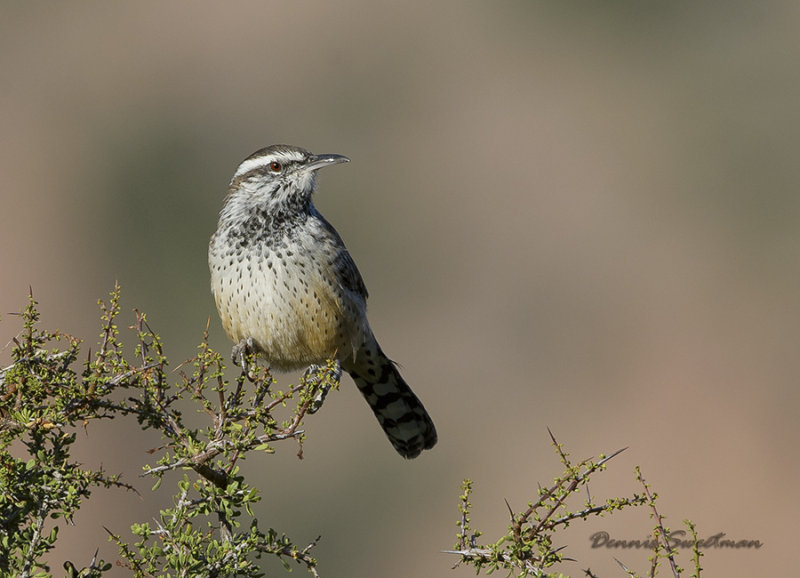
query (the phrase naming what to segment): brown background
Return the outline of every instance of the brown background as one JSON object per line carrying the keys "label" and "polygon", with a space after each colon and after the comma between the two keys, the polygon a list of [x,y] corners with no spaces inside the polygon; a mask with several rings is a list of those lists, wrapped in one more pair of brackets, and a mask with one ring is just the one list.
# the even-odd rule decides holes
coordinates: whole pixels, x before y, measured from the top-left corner
{"label": "brown background", "polygon": [[[709,576],[782,574],[795,565],[800,299],[800,106],[800,5],[794,2],[621,3],[441,2],[427,4],[399,2],[278,3],[272,2],[3,3],[0,21],[0,213],[2,345],[17,332],[29,284],[39,300],[46,325],[68,330],[94,344],[99,325],[95,301],[120,280],[127,323],[133,306],[145,311],[164,338],[173,366],[193,354],[209,315],[214,346],[228,351],[208,288],[206,248],[230,176],[243,158],[264,145],[283,142],[350,156],[352,163],[324,172],[316,203],[346,239],[369,287],[372,327],[438,422],[440,445],[410,464],[394,454],[349,380],[307,424],[306,460],[298,461],[291,446],[246,461],[245,470],[270,495],[260,506],[260,518],[303,542],[324,535],[317,552],[322,576],[473,576],[441,552],[454,544],[459,480],[470,475],[476,482],[474,523],[492,540],[506,527],[505,497],[518,510],[561,470],[545,430],[548,425],[576,458],[630,446],[591,487],[597,498],[639,491],[631,470],[640,463],[673,527],[690,516],[703,534],[764,541],[761,550],[713,550],[702,560]],[[133,420],[91,428],[80,454],[85,463],[123,472],[144,495],[100,491],[65,534],[61,554],[85,565],[98,545],[104,558],[117,559],[100,525],[124,532],[132,521],[153,518],[160,504],[137,474],[158,440],[139,432]],[[644,573],[648,567],[646,551],[590,550],[589,535],[607,529],[615,538],[644,539],[653,524],[644,510],[573,526],[563,538],[574,561],[559,568],[576,576],[586,566],[605,577],[623,575],[611,556]]]}

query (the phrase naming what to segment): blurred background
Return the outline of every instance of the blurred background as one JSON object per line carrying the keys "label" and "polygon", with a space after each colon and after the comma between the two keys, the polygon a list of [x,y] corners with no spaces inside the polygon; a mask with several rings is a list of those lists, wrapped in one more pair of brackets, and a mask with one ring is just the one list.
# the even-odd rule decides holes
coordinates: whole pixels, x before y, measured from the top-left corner
{"label": "blurred background", "polygon": [[[596,499],[638,492],[632,469],[639,463],[673,529],[691,517],[704,538],[724,531],[728,538],[762,540],[762,549],[710,550],[702,560],[708,576],[780,574],[795,561],[793,496],[798,475],[800,339],[800,106],[800,5],[795,2],[626,3],[488,2],[184,3],[3,3],[0,21],[0,266],[0,362],[7,363],[20,312],[32,287],[46,327],[69,331],[94,346],[100,325],[96,301],[121,282],[125,325],[138,307],[164,339],[173,367],[193,355],[209,316],[213,347],[229,351],[209,290],[206,250],[230,178],[240,161],[262,146],[281,142],[351,157],[352,163],[323,172],[315,203],[344,237],[368,285],[372,328],[436,420],[441,440],[435,450],[409,463],[395,455],[349,378],[306,425],[305,460],[297,460],[293,444],[245,462],[245,473],[270,495],[260,505],[259,518],[303,544],[323,535],[316,552],[322,577],[473,576],[442,551],[455,544],[459,484],[465,476],[475,479],[473,523],[492,542],[508,525],[504,498],[518,511],[562,470],[547,433],[548,425],[576,460],[629,446],[590,487]],[[101,526],[125,534],[131,523],[156,517],[160,503],[138,472],[159,440],[140,432],[134,420],[90,427],[80,459],[122,474],[143,493],[98,492],[63,536],[53,570],[66,558],[87,565],[96,547],[107,561],[118,559]],[[654,524],[644,509],[569,527],[564,573],[622,576],[613,556],[643,574],[649,568],[646,550],[591,550],[589,535],[603,529],[618,539],[645,539]]]}

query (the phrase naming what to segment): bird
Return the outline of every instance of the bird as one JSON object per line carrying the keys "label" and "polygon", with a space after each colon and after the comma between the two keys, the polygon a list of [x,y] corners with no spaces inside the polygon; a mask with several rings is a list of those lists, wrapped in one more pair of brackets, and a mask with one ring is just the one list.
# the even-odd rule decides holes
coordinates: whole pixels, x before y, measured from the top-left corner
{"label": "bird", "polygon": [[367,288],[355,263],[337,230],[325,219],[312,202],[318,170],[351,160],[339,154],[313,154],[302,148],[281,144],[264,147],[242,160],[231,179],[215,231],[208,246],[211,288],[223,328],[234,344],[234,360],[247,350],[261,355],[272,370],[285,371],[316,367],[332,359],[351,376],[395,450],[406,459],[414,458],[437,443],[437,432],[429,413],[378,344],[367,319]]}

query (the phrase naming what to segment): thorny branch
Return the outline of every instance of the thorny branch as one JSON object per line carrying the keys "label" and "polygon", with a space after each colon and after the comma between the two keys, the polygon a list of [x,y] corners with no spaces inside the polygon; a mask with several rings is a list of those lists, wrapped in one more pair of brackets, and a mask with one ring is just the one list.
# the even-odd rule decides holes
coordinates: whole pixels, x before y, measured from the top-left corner
{"label": "thorny branch", "polygon": [[553,533],[558,527],[565,526],[576,519],[586,520],[589,516],[605,514],[624,507],[642,504],[645,498],[635,495],[629,498],[613,498],[602,504],[594,504],[588,495],[585,507],[575,511],[568,511],[556,518],[556,513],[565,509],[567,500],[576,494],[579,487],[587,483],[592,475],[604,469],[607,462],[620,454],[625,448],[616,451],[606,456],[602,454],[598,460],[586,459],[573,465],[563,448],[550,432],[552,443],[566,471],[548,488],[539,490],[539,496],[523,513],[515,514],[506,500],[510,517],[509,532],[493,544],[482,546],[475,543],[481,532],[473,532],[469,521],[471,482],[466,480],[459,508],[461,513],[460,528],[456,550],[446,551],[460,556],[460,562],[468,562],[479,570],[485,566],[488,572],[502,568],[511,572],[516,568],[520,576],[540,576],[546,574],[545,569],[564,559],[563,547],[553,547]]}
{"label": "thorny branch", "polygon": [[[144,314],[136,311],[132,328],[137,338],[134,355],[128,356],[120,340],[117,325],[120,289],[116,286],[108,303],[100,302],[102,331],[96,353],[89,352],[81,374],[74,369],[81,341],[66,335],[37,329],[38,315],[32,296],[23,317],[25,329],[14,339],[13,363],[0,371],[0,483],[20,489],[0,499],[0,531],[14,539],[0,544],[0,574],[15,568],[14,575],[32,576],[45,567],[40,559],[54,544],[57,532],[46,532],[45,520],[58,516],[69,519],[93,486],[132,488],[100,471],[82,470],[66,460],[75,435],[66,428],[82,427],[88,432],[88,424],[95,419],[134,416],[143,429],[156,429],[165,439],[157,464],[145,466],[145,474],[156,478],[155,490],[169,472],[183,468],[198,475],[184,474],[173,507],[164,509],[153,523],[134,524],[132,531],[140,540],[129,544],[107,529],[124,559],[117,563],[141,577],[160,576],[167,569],[183,568],[189,575],[201,567],[216,576],[261,576],[256,560],[267,553],[285,562],[294,560],[317,577],[316,560],[309,554],[320,538],[301,548],[274,530],[261,531],[250,507],[261,498],[238,472],[237,461],[253,450],[272,453],[274,443],[294,438],[302,448],[304,432],[301,426],[321,388],[338,386],[338,374],[333,362],[297,385],[280,392],[266,368],[259,369],[255,354],[247,363],[248,370],[229,383],[225,378],[222,357],[208,346],[208,325],[196,356],[179,366],[180,380],[172,385],[160,338],[149,325]],[[95,558],[88,568],[78,569],[70,562],[63,564],[69,577],[96,578],[112,566]],[[22,435],[37,458],[28,462],[15,460],[2,450]],[[188,427],[182,416],[187,404],[194,404],[211,422],[207,427]],[[53,350],[50,342],[68,340],[65,350]],[[250,524],[240,528],[245,510],[250,517]],[[63,461],[41,462],[54,456]],[[180,368],[193,366],[188,375]]]}
{"label": "thorny branch", "polygon": [[[669,543],[669,531],[663,524],[663,519],[656,507],[656,495],[651,493],[649,485],[646,482],[638,466],[637,465],[636,472],[637,480],[642,484],[647,502],[652,511],[651,515],[656,521],[656,528],[654,532],[654,537],[662,546],[674,577],[679,578],[680,572],[675,559],[675,551]],[[658,551],[656,551],[652,557],[651,570],[651,575],[654,575],[659,559]]]}

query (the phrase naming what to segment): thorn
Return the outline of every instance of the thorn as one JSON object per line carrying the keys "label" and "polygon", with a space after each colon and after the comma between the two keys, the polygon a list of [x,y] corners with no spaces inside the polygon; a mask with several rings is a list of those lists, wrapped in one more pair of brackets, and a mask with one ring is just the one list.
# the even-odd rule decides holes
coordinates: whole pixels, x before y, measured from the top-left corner
{"label": "thorn", "polygon": [[515,515],[507,499],[504,498],[504,501],[506,505],[510,515],[512,522],[514,519],[514,515]]}

